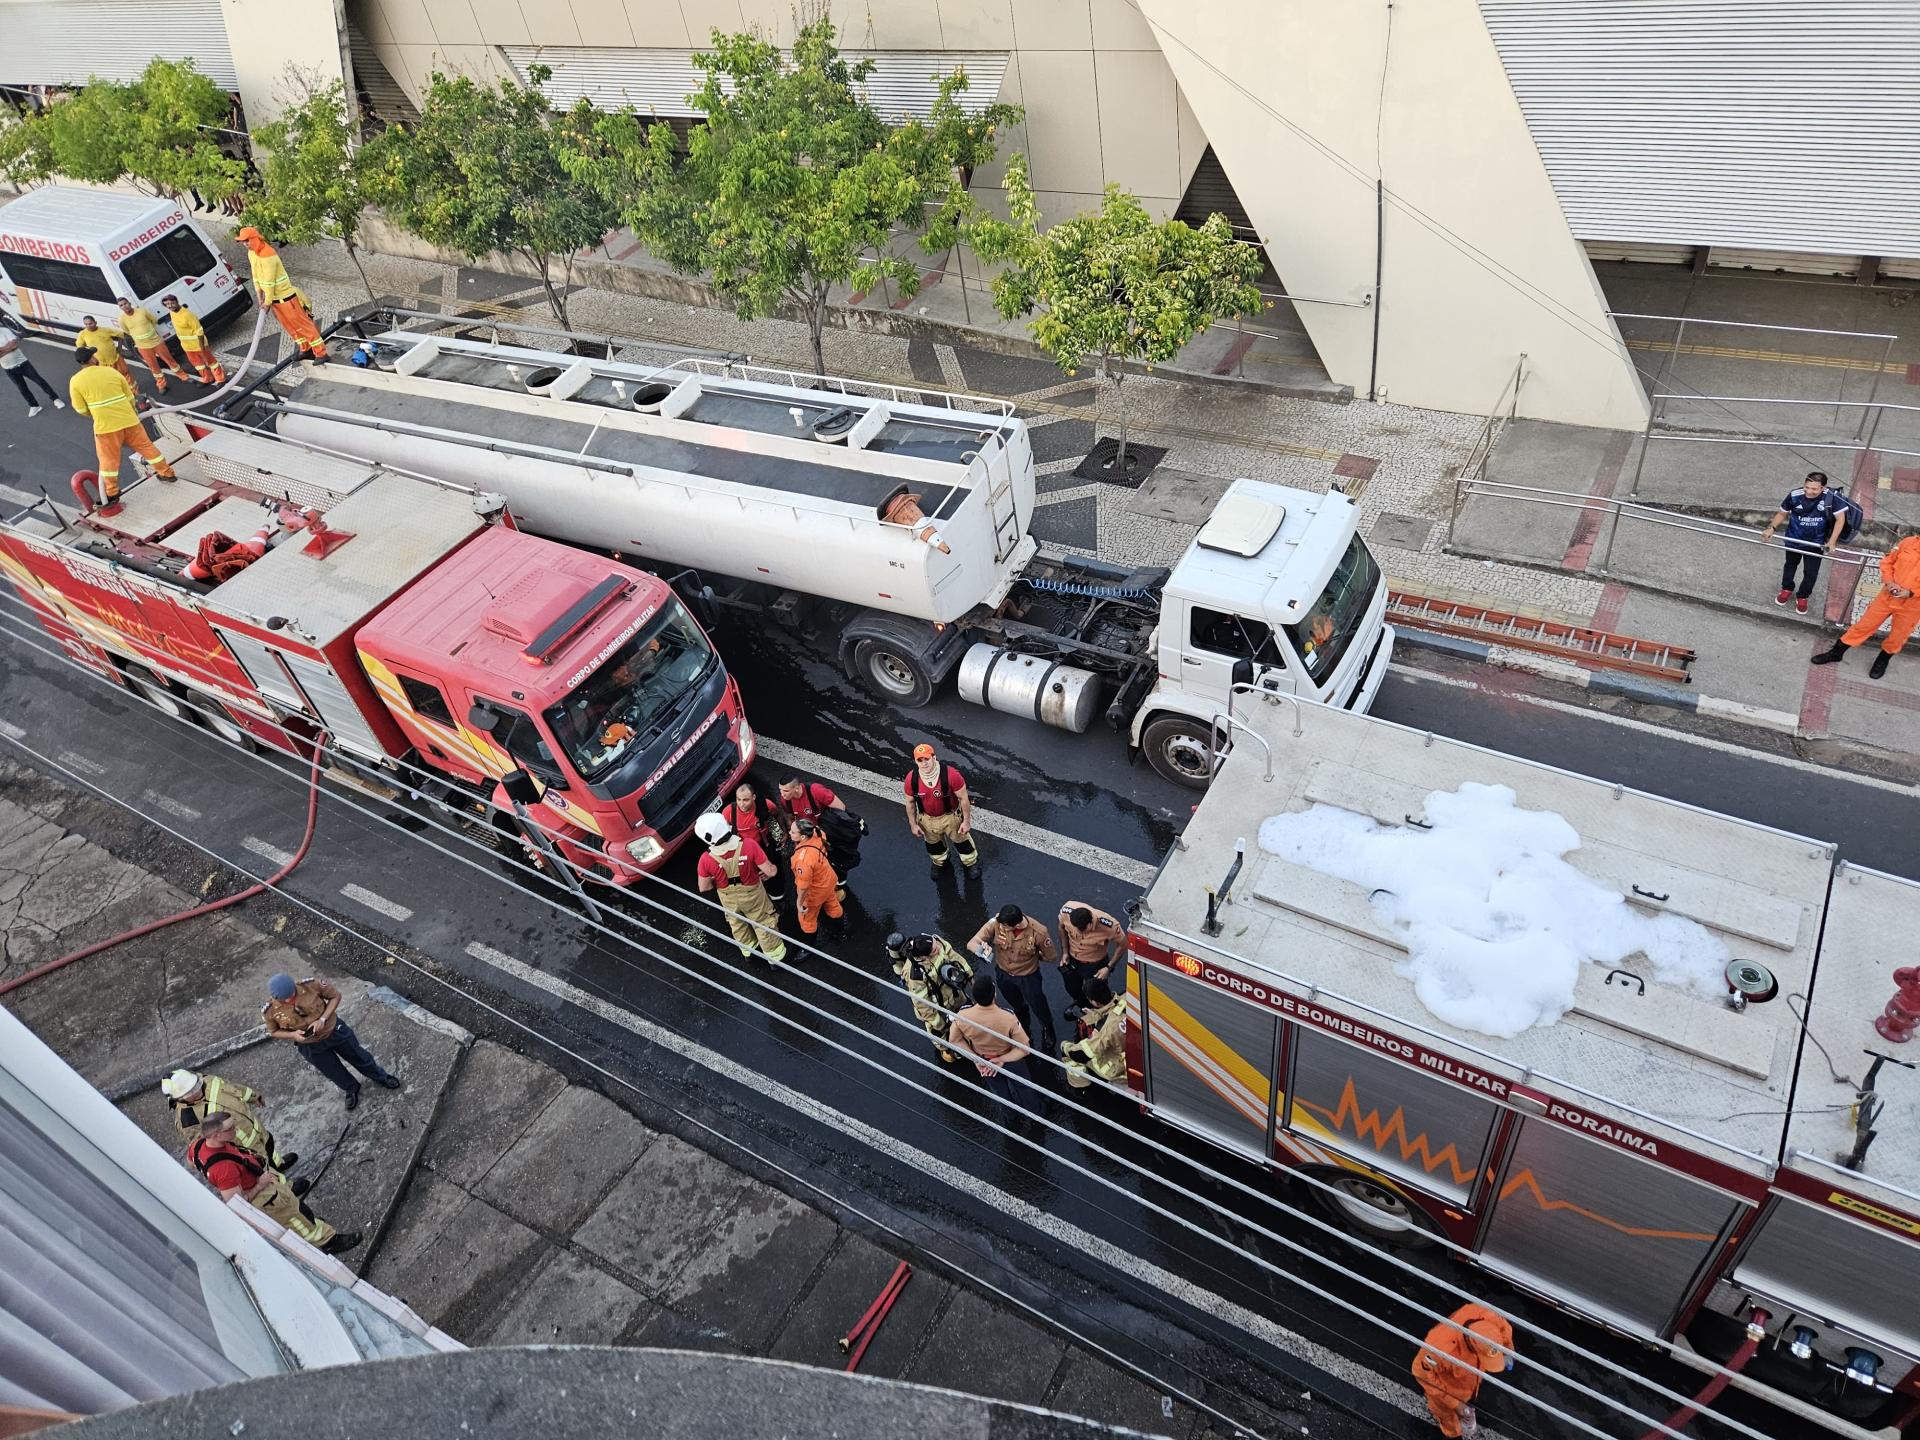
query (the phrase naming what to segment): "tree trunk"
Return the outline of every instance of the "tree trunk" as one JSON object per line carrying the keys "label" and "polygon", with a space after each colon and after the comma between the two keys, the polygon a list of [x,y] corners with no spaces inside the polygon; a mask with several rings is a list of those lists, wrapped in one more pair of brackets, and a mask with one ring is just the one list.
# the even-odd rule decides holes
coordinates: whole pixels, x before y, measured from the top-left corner
{"label": "tree trunk", "polygon": [[827,288],[821,285],[809,295],[805,308],[815,373],[823,377],[825,373],[823,342],[823,332],[827,306]]}
{"label": "tree trunk", "polygon": [[551,258],[542,255],[537,260],[541,285],[550,307],[557,319],[561,330],[569,330],[570,326],[563,283],[559,289],[553,284]]}
{"label": "tree trunk", "polygon": [[343,243],[347,254],[354,265],[369,296],[370,303],[378,298],[358,254],[358,248],[352,240],[343,238]]}
{"label": "tree trunk", "polygon": [[1115,403],[1119,424],[1114,464],[1114,469],[1124,475],[1127,463],[1127,420],[1121,389],[1126,374],[1123,363],[1117,368],[1109,369],[1115,388]]}

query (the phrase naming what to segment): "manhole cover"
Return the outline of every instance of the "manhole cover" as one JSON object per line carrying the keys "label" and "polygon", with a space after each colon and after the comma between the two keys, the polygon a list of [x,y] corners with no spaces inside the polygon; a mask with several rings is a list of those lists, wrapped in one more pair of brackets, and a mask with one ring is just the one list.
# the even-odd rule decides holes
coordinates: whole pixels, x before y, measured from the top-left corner
{"label": "manhole cover", "polygon": [[1377,519],[1369,535],[1370,541],[1377,545],[1385,545],[1417,552],[1421,551],[1435,524],[1433,520],[1388,511]]}

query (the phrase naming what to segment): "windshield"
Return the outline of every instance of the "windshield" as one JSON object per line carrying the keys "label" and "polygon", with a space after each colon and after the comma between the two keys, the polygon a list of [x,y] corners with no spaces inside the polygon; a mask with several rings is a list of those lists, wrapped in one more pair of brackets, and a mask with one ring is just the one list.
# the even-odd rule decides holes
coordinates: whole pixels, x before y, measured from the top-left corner
{"label": "windshield", "polygon": [[650,744],[672,721],[713,656],[706,638],[678,601],[671,601],[654,623],[622,648],[560,704],[545,713],[557,741],[582,777],[591,780],[611,767],[635,747]]}
{"label": "windshield", "polygon": [[1333,571],[1321,596],[1299,623],[1285,627],[1314,684],[1323,684],[1335,671],[1363,621],[1380,578],[1379,568],[1362,540],[1357,534]]}

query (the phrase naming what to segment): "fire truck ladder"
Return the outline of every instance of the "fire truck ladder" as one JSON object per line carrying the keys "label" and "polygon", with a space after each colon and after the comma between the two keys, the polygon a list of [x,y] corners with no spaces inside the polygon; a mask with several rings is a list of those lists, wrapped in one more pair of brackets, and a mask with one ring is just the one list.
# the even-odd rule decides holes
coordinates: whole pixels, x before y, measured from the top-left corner
{"label": "fire truck ladder", "polygon": [[1690,648],[1557,621],[1399,591],[1389,591],[1387,618],[1395,624],[1540,653],[1588,667],[1621,671],[1690,684],[1689,668],[1696,656]]}

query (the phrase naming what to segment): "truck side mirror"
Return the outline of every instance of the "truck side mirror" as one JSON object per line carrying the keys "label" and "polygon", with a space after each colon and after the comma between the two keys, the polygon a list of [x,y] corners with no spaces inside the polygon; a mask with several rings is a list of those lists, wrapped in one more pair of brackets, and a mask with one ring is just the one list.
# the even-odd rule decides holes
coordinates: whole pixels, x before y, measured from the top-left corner
{"label": "truck side mirror", "polygon": [[520,805],[533,805],[540,801],[542,792],[540,787],[525,769],[515,769],[501,776],[501,784],[509,799]]}
{"label": "truck side mirror", "polygon": [[469,726],[475,730],[485,734],[491,734],[498,724],[500,717],[498,712],[483,703],[476,703],[470,708],[467,719]]}
{"label": "truck side mirror", "polygon": [[1231,672],[1231,681],[1233,685],[1253,684],[1255,674],[1253,662],[1248,658],[1241,658],[1234,662]]}

